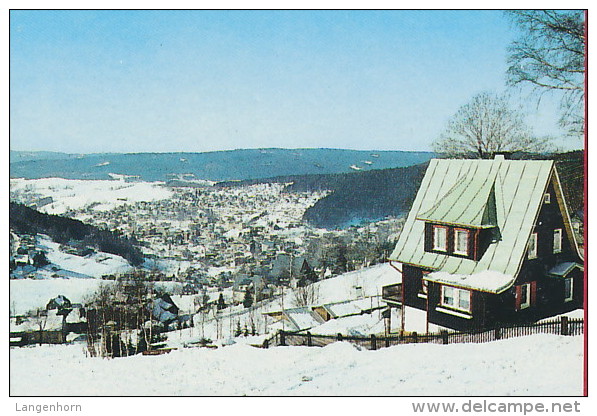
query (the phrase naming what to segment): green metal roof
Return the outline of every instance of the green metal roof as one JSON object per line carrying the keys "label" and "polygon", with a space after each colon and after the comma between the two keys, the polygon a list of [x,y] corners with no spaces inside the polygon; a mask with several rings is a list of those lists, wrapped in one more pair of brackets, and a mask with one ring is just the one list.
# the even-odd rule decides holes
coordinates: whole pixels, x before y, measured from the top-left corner
{"label": "green metal roof", "polygon": [[494,185],[499,165],[490,161],[479,161],[484,163],[469,164],[464,171],[459,172],[455,185],[439,198],[431,209],[417,216],[417,219],[434,222],[482,227],[489,227],[496,226],[495,203],[495,196]]}
{"label": "green metal roof", "polygon": [[[496,159],[492,160],[434,159],[430,163],[390,260],[416,265],[451,274],[466,275],[478,274],[484,271],[491,271],[512,277],[510,284],[494,288],[496,293],[506,290],[514,281],[524,258],[528,241],[554,167],[553,161],[534,161]],[[424,221],[440,222],[478,227],[497,226],[501,237],[499,241],[491,244],[479,261],[424,251]]]}

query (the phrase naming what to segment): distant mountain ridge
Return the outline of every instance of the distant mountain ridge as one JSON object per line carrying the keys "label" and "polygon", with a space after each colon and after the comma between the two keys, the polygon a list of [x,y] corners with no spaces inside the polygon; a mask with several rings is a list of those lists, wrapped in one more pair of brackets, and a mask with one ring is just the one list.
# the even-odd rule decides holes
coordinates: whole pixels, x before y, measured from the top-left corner
{"label": "distant mountain ridge", "polygon": [[288,175],[331,174],[410,166],[426,162],[435,155],[431,152],[385,151],[368,151],[337,149],[250,149],[197,153],[106,153],[82,155],[50,152],[35,152],[11,151],[10,176],[32,179],[48,177],[59,177],[69,179],[110,179],[110,173],[134,176],[146,181],[166,181],[174,179],[199,179],[215,181],[257,179]]}

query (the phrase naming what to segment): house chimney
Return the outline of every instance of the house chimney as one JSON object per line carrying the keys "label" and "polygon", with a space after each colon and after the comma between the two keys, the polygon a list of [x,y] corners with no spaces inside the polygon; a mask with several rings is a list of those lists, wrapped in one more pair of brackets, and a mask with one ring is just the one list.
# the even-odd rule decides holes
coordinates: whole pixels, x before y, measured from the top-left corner
{"label": "house chimney", "polygon": [[511,159],[512,157],[514,152],[510,151],[498,151],[494,153],[494,160],[500,160]]}

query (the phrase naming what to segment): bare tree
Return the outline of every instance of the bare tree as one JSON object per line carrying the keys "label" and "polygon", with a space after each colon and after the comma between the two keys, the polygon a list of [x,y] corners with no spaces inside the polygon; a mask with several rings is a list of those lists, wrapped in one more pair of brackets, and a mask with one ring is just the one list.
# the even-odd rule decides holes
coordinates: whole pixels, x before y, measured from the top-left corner
{"label": "bare tree", "polygon": [[35,323],[38,328],[39,332],[39,345],[42,345],[43,341],[43,336],[45,328],[47,323],[48,317],[47,311],[43,308],[38,308],[30,313],[32,319]]}
{"label": "bare tree", "polygon": [[294,303],[297,307],[301,307],[313,305],[318,301],[319,297],[319,292],[317,284],[309,284],[304,286],[299,286],[293,291],[294,299]]}
{"label": "bare tree", "polygon": [[507,72],[508,82],[512,85],[532,85],[540,98],[544,92],[561,92],[561,105],[562,115],[559,123],[568,129],[571,134],[582,134],[584,130],[584,84],[586,39],[584,10],[513,10],[506,13],[520,31],[520,36],[510,45],[508,60],[509,67]]}
{"label": "bare tree", "polygon": [[522,112],[511,109],[505,96],[484,92],[473,97],[471,101],[461,107],[449,121],[445,130],[433,144],[434,151],[444,154],[449,157],[491,158],[496,152],[541,152],[550,150],[549,139],[535,137],[525,122]]}

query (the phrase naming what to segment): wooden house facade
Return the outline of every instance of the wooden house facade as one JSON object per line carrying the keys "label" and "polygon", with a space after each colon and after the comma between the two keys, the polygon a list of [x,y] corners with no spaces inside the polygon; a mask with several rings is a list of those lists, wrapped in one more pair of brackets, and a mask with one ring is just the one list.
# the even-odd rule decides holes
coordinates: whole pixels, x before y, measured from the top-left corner
{"label": "wooden house facade", "polygon": [[390,261],[402,274],[402,283],[384,289],[384,300],[391,306],[405,305],[426,310],[428,322],[460,330],[485,329],[504,324],[533,321],[583,306],[584,272],[583,259],[576,242],[555,165],[552,161],[537,161],[505,160],[501,155],[492,160],[432,160],[429,166]]}

